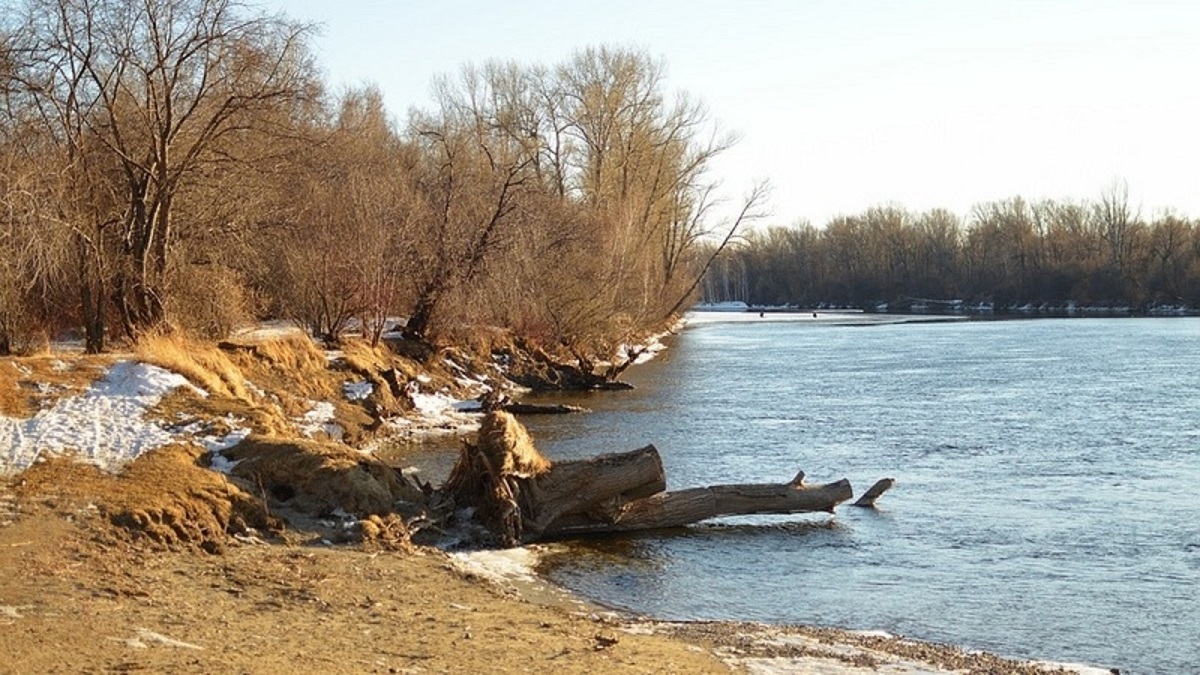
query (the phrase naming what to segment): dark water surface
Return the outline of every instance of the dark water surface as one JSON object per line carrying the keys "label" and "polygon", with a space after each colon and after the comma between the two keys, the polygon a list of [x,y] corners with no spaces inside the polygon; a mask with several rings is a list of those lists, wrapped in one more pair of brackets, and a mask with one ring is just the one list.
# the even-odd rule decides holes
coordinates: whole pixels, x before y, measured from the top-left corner
{"label": "dark water surface", "polygon": [[802,468],[813,482],[848,477],[859,492],[884,475],[899,481],[875,512],[844,508],[836,515],[742,518],[666,533],[576,542],[546,563],[543,573],[574,591],[607,604],[666,619],[736,619],[874,629],[1023,657],[1117,666],[1134,673],[1200,673],[1200,319],[1087,319],[855,325],[823,320],[748,320],[740,315],[687,328],[657,360],[629,372],[637,391],[554,398],[592,407],[592,415],[525,419],[541,449],[551,458],[575,458],[654,443],[662,453],[671,489],[717,483],[786,481]]}

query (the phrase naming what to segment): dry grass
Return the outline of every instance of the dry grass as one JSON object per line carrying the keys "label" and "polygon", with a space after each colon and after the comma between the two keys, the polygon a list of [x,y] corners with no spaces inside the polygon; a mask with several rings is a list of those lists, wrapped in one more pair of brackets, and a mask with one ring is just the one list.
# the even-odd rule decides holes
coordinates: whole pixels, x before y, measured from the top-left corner
{"label": "dry grass", "polygon": [[31,357],[13,357],[0,359],[0,415],[19,418],[28,418],[40,409],[53,405],[58,399],[80,394],[105,373],[114,360],[112,356],[90,356],[45,354]]}
{"label": "dry grass", "polygon": [[109,474],[93,466],[75,461],[69,456],[51,457],[34,465],[22,473],[16,491],[21,500],[42,501],[70,514],[85,504],[95,504],[108,519],[135,539],[145,538],[157,544],[183,548],[201,547],[213,553],[223,547],[227,534],[243,531],[248,527],[275,529],[278,525],[270,519],[260,498],[241,489],[222,474],[200,467],[198,460],[202,451],[191,446],[173,445],[145,453],[118,475]]}
{"label": "dry grass", "polygon": [[[373,414],[393,414],[399,411],[383,372],[398,365],[399,360],[384,349],[372,349],[363,343],[353,342],[347,345],[343,358],[335,363],[307,337],[300,334],[264,340],[241,340],[222,343],[221,347],[246,378],[270,394],[272,409],[278,408],[278,421],[260,421],[253,426],[256,432],[278,437],[295,436],[287,418],[299,418],[309,411],[314,401],[328,401],[334,404],[334,421],[344,430],[344,440],[352,444],[362,441],[379,426]],[[375,391],[368,403],[346,401],[343,386],[348,379],[346,369],[372,382]]]}
{"label": "dry grass", "polygon": [[287,336],[255,343],[254,350],[255,355],[287,371],[303,374],[326,370],[328,362],[323,351],[305,336],[298,335]]}
{"label": "dry grass", "polygon": [[550,469],[551,463],[541,455],[534,445],[532,439],[523,425],[507,412],[492,412],[485,416],[482,422],[478,437],[478,444],[481,452],[487,456],[493,467],[498,467],[499,473],[503,476],[513,475],[524,478],[540,475]]}
{"label": "dry grass", "polygon": [[196,341],[176,335],[152,334],[141,338],[136,345],[136,354],[141,360],[177,373],[212,394],[229,397],[252,403],[253,399],[248,391],[242,371],[226,354],[213,345]]}
{"label": "dry grass", "polygon": [[4,359],[0,364],[0,416],[15,417],[25,417],[28,413],[28,403],[27,396],[20,390],[20,373],[16,368],[13,359]]}
{"label": "dry grass", "polygon": [[292,508],[314,515],[325,515],[338,508],[353,513],[385,514],[392,511],[397,501],[419,502],[424,500],[423,494],[396,471],[377,459],[367,457],[343,445],[303,440],[282,440],[253,437],[225,453],[228,458],[239,461],[233,471],[234,475],[262,488],[277,501],[285,502]]}
{"label": "dry grass", "polygon": [[416,368],[406,360],[397,358],[385,347],[371,347],[367,342],[347,339],[343,344],[343,359],[351,371],[359,372],[380,371],[395,366],[409,377],[416,375]]}
{"label": "dry grass", "polygon": [[222,343],[230,361],[252,382],[275,395],[284,412],[293,417],[304,414],[312,400],[338,401],[342,396],[340,376],[329,369],[329,359],[305,336],[288,336],[286,337],[259,341]]}
{"label": "dry grass", "polygon": [[236,425],[250,428],[254,433],[270,436],[286,436],[294,434],[294,427],[286,418],[278,406],[268,402],[253,404],[232,397],[216,396],[202,397],[190,388],[178,388],[162,397],[156,405],[146,413],[147,417],[160,420],[168,426],[187,426],[198,422],[206,427],[209,434],[224,435],[232,430],[230,420],[236,420]]}

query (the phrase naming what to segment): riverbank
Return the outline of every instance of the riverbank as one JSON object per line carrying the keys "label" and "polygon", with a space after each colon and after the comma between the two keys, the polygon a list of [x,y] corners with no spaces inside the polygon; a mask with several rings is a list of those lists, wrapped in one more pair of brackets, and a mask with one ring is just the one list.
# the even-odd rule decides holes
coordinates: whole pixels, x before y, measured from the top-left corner
{"label": "riverbank", "polygon": [[[155,369],[129,358],[86,359],[63,354],[0,363],[20,375],[4,399],[14,447],[38,451],[21,471],[0,486],[0,612],[0,661],[15,672],[150,671],[193,672],[283,672],[316,665],[322,672],[522,672],[548,666],[564,672],[879,672],[943,672],[968,666],[975,672],[1044,673],[1043,668],[949,648],[852,633],[731,623],[671,624],[625,618],[561,603],[541,605],[462,568],[437,549],[413,546],[395,520],[359,520],[347,504],[308,502],[219,470],[270,433],[290,449],[330,451],[334,436],[370,438],[371,422],[354,424],[356,408],[387,403],[361,393],[403,362],[376,363],[352,348],[335,356],[261,346],[232,350],[237,372],[204,361],[198,348],[188,360],[161,349],[145,356],[176,370]],[[415,414],[396,428],[451,432],[461,427],[426,427],[430,411],[453,412],[445,371],[405,371]],[[50,442],[66,444],[107,471],[40,453]],[[357,459],[343,475],[356,476]]]}
{"label": "riverbank", "polygon": [[27,480],[18,479],[0,489],[0,637],[0,672],[221,672],[290,673],[301,667],[325,673],[520,672],[549,668],[562,673],[797,673],[1000,673],[1041,674],[1066,671],[890,637],[833,630],[738,623],[667,623],[625,618],[560,601],[550,605],[530,601],[489,578],[462,569],[441,551],[425,548],[391,550],[372,544],[326,545],[304,530],[289,529],[270,544],[254,536],[230,537],[219,555],[171,550],[132,542],[101,515],[88,473],[62,466]]}

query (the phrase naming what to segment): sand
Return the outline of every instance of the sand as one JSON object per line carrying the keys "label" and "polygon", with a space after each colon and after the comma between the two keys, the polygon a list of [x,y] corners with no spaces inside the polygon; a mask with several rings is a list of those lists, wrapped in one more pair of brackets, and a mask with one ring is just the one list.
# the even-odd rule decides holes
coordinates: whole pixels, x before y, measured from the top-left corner
{"label": "sand", "polygon": [[892,673],[1045,673],[1047,669],[943,646],[828,629],[729,623],[662,623],[597,611],[578,602],[536,602],[454,563],[452,557],[434,548],[381,547],[372,542],[327,544],[321,533],[292,529],[274,534],[228,536],[219,547],[167,546],[112,523],[107,505],[116,482],[94,470],[78,471],[61,462],[0,486],[0,673],[97,673],[120,672],[226,673],[470,673],[524,673],[550,669],[558,673]]}

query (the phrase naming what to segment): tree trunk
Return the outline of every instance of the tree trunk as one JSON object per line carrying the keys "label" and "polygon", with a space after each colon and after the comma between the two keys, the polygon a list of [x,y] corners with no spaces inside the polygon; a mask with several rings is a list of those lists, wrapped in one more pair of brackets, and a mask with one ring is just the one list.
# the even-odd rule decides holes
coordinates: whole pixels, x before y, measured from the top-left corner
{"label": "tree trunk", "polygon": [[103,274],[99,260],[99,253],[94,249],[94,245],[83,237],[77,235],[78,266],[80,302],[85,334],[85,352],[91,354],[103,353],[105,347],[105,292]]}
{"label": "tree trunk", "polygon": [[[602,455],[589,459],[550,464],[538,453],[524,427],[506,412],[490,412],[484,417],[477,444],[466,444],[449,480],[435,501],[452,511],[471,506],[477,520],[505,546],[567,536],[677,527],[716,517],[734,515],[833,512],[837,505],[854,497],[848,480],[816,485],[805,484],[803,471],[788,483],[720,485],[666,492],[665,472],[657,451],[652,445],[630,452]],[[871,504],[892,482],[885,478],[864,497]]]}
{"label": "tree trunk", "polygon": [[760,514],[790,514],[816,512],[833,512],[835,507],[854,496],[850,481],[843,479],[829,484],[805,485],[802,471],[792,482],[780,484],[742,484],[720,485],[659,493],[629,501],[597,518],[591,516],[583,522],[556,522],[542,536],[566,536],[580,534],[631,531],[677,527],[721,516]]}

